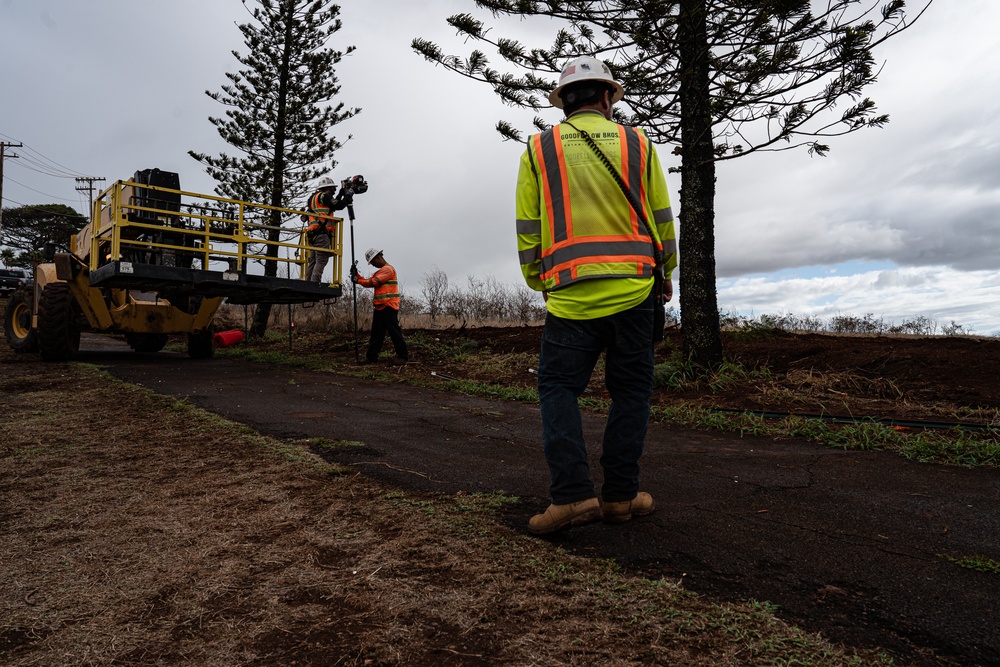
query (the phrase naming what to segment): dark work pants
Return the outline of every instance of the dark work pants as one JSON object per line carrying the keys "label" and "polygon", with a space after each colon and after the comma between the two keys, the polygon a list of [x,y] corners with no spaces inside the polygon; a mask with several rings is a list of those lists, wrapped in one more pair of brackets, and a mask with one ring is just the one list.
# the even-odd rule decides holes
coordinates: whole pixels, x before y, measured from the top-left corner
{"label": "dark work pants", "polygon": [[332,247],[331,235],[323,233],[314,235],[308,242],[311,246],[307,262],[305,279],[312,282],[319,283],[323,282],[323,274],[330,258],[330,250]]}
{"label": "dark work pants", "polygon": [[550,493],[554,504],[572,503],[596,496],[590,476],[580,411],[577,400],[586,387],[600,354],[605,352],[605,383],[612,400],[604,435],[600,462],[605,473],[601,496],[605,502],[627,501],[635,497],[639,486],[639,460],[643,451],[652,394],[654,357],[652,346],[653,300],[651,295],[645,302],[627,311],[592,320],[567,320],[548,313],[544,326],[538,375],[538,384],[543,430],[543,446],[551,477]]}
{"label": "dark work pants", "polygon": [[402,360],[408,360],[408,349],[398,321],[398,311],[390,307],[375,309],[373,315],[371,334],[369,345],[365,356],[369,362],[377,361],[387,333],[392,341],[397,359]]}

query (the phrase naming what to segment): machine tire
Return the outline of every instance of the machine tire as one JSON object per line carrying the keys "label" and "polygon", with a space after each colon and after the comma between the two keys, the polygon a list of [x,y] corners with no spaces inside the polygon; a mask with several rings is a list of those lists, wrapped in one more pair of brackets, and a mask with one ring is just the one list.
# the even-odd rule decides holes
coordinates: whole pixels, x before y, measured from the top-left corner
{"label": "machine tire", "polygon": [[162,350],[166,345],[168,341],[168,335],[161,333],[125,333],[125,339],[130,348],[137,353],[148,354],[156,353]]}
{"label": "machine tire", "polygon": [[74,359],[79,351],[80,339],[80,330],[77,320],[78,314],[75,300],[68,284],[59,282],[46,284],[42,290],[38,306],[38,345],[43,361],[68,361]]}
{"label": "machine tire", "polygon": [[187,348],[189,357],[193,359],[204,359],[211,358],[214,354],[214,328],[210,326],[200,332],[188,334],[188,344]]}
{"label": "machine tire", "polygon": [[33,353],[38,352],[38,341],[37,332],[31,327],[32,313],[32,292],[26,289],[18,289],[12,293],[8,299],[4,313],[4,329],[6,340],[15,353]]}

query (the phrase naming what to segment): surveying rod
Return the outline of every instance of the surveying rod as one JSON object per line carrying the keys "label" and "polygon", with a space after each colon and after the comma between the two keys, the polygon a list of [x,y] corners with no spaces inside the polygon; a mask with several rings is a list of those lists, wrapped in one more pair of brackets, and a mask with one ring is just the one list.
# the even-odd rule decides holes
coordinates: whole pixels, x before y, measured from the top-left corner
{"label": "surveying rod", "polygon": [[354,330],[355,342],[355,358],[356,364],[360,364],[358,333],[359,333],[357,302],[357,260],[355,256],[355,247],[354,226],[355,216],[353,206],[353,195],[367,192],[368,185],[363,176],[359,174],[342,181],[338,201],[345,203],[350,221],[351,265],[350,271],[353,289]]}
{"label": "surveying rod", "polygon": [[[352,275],[352,296],[354,319],[354,335],[355,357],[356,364],[360,364],[359,348],[358,325],[357,284]],[[355,245],[354,232],[354,224],[355,216],[353,206],[353,201],[347,205],[348,216],[350,223],[351,253],[351,272],[356,273]]]}

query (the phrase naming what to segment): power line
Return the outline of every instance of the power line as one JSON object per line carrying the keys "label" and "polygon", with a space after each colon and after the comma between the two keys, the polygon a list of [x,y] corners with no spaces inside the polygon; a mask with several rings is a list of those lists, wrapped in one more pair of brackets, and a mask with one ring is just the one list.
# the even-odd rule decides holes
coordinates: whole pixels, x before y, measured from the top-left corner
{"label": "power line", "polygon": [[[49,193],[38,190],[24,184],[20,182],[15,179],[7,177],[6,181],[8,180],[24,188],[53,199],[70,202],[76,202],[77,200],[70,199],[56,196]],[[7,201],[11,201],[8,197]]]}
{"label": "power line", "polygon": [[[23,156],[24,159],[52,172],[62,172],[55,174],[47,174],[54,176],[64,178],[73,178],[83,176],[83,174],[75,170],[69,168],[44,155],[30,146],[25,146],[19,142],[17,147],[23,147],[26,154],[32,154]],[[0,136],[11,139],[13,138],[0,132]]]}
{"label": "power line", "polygon": [[93,204],[94,182],[99,181],[103,182],[107,180],[103,177],[79,177],[75,179],[77,183],[86,182],[88,186],[77,186],[75,189],[80,192],[87,191],[89,195],[89,202],[88,215],[91,215],[93,211]]}
{"label": "power line", "polygon": [[19,164],[28,170],[48,176],[64,179],[77,178],[78,174],[68,174],[64,172],[54,170],[48,165],[28,155],[22,155],[23,162]]}
{"label": "power line", "polygon": [[[89,191],[90,207],[92,209],[94,182],[106,179],[86,176],[46,156],[29,146],[25,146],[22,142],[13,143],[0,141],[0,146],[16,146],[22,148],[21,155],[13,156],[21,158],[19,165],[29,171],[55,178],[67,179],[72,178],[78,182],[87,182],[89,187],[76,187],[81,193]],[[74,201],[61,197],[57,197],[25,185],[13,179],[9,179],[19,185],[35,192],[60,200],[70,202]],[[2,153],[0,153],[0,205],[2,205]],[[8,135],[0,133],[0,137],[11,139]]]}

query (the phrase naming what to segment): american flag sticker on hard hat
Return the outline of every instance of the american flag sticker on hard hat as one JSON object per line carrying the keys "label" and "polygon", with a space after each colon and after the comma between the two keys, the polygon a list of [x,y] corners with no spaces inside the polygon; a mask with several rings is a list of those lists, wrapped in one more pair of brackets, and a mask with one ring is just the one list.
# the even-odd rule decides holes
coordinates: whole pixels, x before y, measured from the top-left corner
{"label": "american flag sticker on hard hat", "polygon": [[561,76],[567,76],[572,75],[575,71],[576,67],[577,66],[573,65],[572,66],[568,66],[562,71]]}

